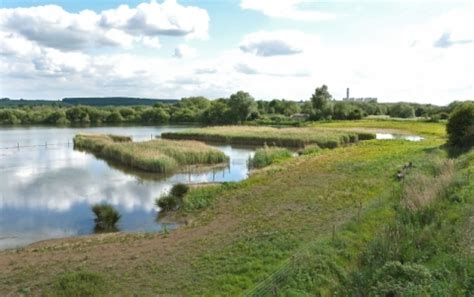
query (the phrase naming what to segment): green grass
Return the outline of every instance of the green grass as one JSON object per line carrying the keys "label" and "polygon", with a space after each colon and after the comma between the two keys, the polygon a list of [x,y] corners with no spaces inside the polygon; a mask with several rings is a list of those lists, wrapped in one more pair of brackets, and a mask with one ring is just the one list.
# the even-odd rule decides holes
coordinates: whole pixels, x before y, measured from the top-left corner
{"label": "green grass", "polygon": [[[412,122],[408,132],[430,137],[420,142],[397,140],[372,140],[287,160],[276,166],[257,171],[242,182],[191,189],[183,198],[182,210],[188,220],[186,226],[169,232],[166,236],[156,235],[138,236],[132,235],[74,241],[60,246],[40,249],[35,253],[29,250],[2,254],[0,265],[0,291],[17,293],[19,288],[28,287],[37,295],[54,287],[52,283],[63,273],[80,267],[101,273],[110,295],[178,295],[231,296],[256,293],[285,296],[364,296],[382,292],[411,293],[440,292],[441,297],[461,295],[472,283],[472,222],[474,189],[473,154],[463,155],[455,162],[454,173],[447,192],[435,191],[420,203],[401,203],[406,199],[413,199],[416,188],[409,188],[423,180],[422,191],[445,180],[441,175],[448,156],[440,148],[445,142],[444,135],[435,131],[430,134],[415,132],[428,129],[425,123]],[[405,181],[396,181],[395,172],[409,162],[414,164]],[[380,121],[361,125],[379,129],[400,129],[399,124]],[[25,264],[24,258],[33,255],[37,260],[34,265]],[[358,128],[359,122],[353,122],[349,128]],[[88,256],[87,263],[81,257],[85,252]],[[68,260],[57,260],[66,254]],[[414,211],[408,205],[416,205]]]}
{"label": "green grass", "polygon": [[358,142],[360,140],[375,139],[375,134],[363,131],[336,131],[328,129],[318,129],[305,127],[301,128],[277,128],[258,126],[221,126],[217,127],[212,127],[191,129],[184,131],[163,133],[161,137],[169,139],[188,139],[212,142],[218,142],[234,144],[259,145],[263,145],[287,147],[303,147],[310,144],[316,144],[323,148],[334,148],[345,144]]}
{"label": "green grass", "polygon": [[388,129],[389,130],[398,130],[403,133],[407,133],[408,132],[413,134],[434,137],[446,137],[446,125],[443,123],[435,123],[418,121],[408,120],[401,121],[391,120],[371,120],[345,121],[316,122],[312,126],[316,128],[354,129],[355,129],[363,132],[365,127],[369,132],[373,132],[373,129],[378,130]]}
{"label": "green grass", "polygon": [[292,152],[287,149],[278,147],[271,147],[265,146],[256,150],[254,156],[249,161],[250,167],[255,168],[260,168],[276,163],[283,161],[292,157]]}
{"label": "green grass", "polygon": [[[346,225],[331,236],[309,244],[277,275],[253,292],[260,293],[276,292],[282,296],[305,294],[313,295],[362,296],[468,296],[474,289],[474,256],[469,251],[470,247],[462,241],[467,236],[471,236],[468,223],[474,211],[474,183],[472,178],[474,173],[474,150],[456,160],[456,168],[451,168],[452,161],[446,159],[446,153],[441,150],[433,150],[422,159],[419,159],[413,171],[408,173],[407,180],[397,187],[385,205],[377,201],[370,206],[362,217]],[[424,203],[418,203],[421,195],[430,199],[423,199]],[[416,201],[411,204],[406,204],[407,199]],[[378,224],[383,219],[384,224]]]}
{"label": "green grass", "polygon": [[100,274],[82,270],[78,270],[80,271],[67,272],[57,277],[57,278],[53,285],[53,289],[46,295],[53,297],[79,297],[88,296],[92,297],[97,296],[102,296],[106,295],[107,291],[107,287],[104,280],[104,277]]}
{"label": "green grass", "polygon": [[94,134],[77,134],[74,139],[74,145],[77,149],[89,151],[100,157],[117,162],[121,164],[129,167],[152,172],[165,173],[170,173],[179,170],[185,166],[196,165],[210,165],[228,162],[228,157],[222,152],[203,143],[195,141],[184,141],[156,140],[141,142],[131,142],[130,138],[122,136]]}

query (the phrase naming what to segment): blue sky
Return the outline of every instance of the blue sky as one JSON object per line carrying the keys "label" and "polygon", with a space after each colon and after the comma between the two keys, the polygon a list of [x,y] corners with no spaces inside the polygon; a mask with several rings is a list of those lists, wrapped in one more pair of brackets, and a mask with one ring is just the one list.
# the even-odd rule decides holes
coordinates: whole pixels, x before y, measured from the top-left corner
{"label": "blue sky", "polygon": [[348,86],[355,97],[378,97],[380,101],[413,101],[440,104],[473,98],[473,2],[436,1],[352,1],[265,0],[201,1],[196,0],[134,1],[49,1],[1,0],[0,8],[0,96],[15,98],[45,98],[54,100],[68,96],[137,96],[157,98],[179,98],[187,96],[202,95],[212,98],[225,97],[238,90],[246,90],[258,99],[285,98],[291,100],[306,100],[318,85],[327,84],[335,98],[343,97]]}

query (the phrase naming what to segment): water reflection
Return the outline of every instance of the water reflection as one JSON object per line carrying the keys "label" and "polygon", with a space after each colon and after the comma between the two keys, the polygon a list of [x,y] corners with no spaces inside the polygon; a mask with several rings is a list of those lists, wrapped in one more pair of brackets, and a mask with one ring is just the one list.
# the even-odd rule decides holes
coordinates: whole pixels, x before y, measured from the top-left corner
{"label": "water reflection", "polygon": [[[92,204],[106,202],[116,207],[122,216],[117,228],[124,231],[157,231],[163,227],[155,222],[156,212],[155,199],[168,191],[174,183],[181,182],[186,183],[236,181],[246,178],[248,172],[246,163],[253,150],[245,147],[215,146],[231,157],[228,167],[218,168],[205,172],[190,171],[169,176],[125,170],[119,166],[112,166],[90,154],[73,150],[72,145],[66,145],[77,132],[84,131],[130,135],[136,140],[146,140],[161,134],[165,131],[176,131],[186,127],[118,127],[82,128],[17,127],[13,128],[0,128],[0,147],[5,147],[18,141],[31,146],[46,142],[51,143],[47,146],[15,149],[0,149],[0,249],[13,247],[44,239],[85,234],[94,232],[94,217],[90,208]],[[174,228],[169,224],[168,229]]]}
{"label": "water reflection", "polygon": [[384,140],[401,139],[411,141],[420,141],[424,139],[423,137],[415,135],[398,134],[390,133],[376,133],[376,139]]}

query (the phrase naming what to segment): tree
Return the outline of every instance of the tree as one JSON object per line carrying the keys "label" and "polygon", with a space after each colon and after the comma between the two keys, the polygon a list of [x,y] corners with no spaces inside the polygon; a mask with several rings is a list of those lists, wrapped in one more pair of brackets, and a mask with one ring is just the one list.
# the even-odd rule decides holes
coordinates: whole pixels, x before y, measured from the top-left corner
{"label": "tree", "polygon": [[147,123],[164,123],[168,121],[170,117],[169,115],[163,108],[159,107],[155,107],[145,110],[141,115],[141,121]]}
{"label": "tree", "polygon": [[255,108],[255,104],[254,99],[249,93],[241,91],[231,95],[228,102],[232,119],[233,121],[241,123],[247,119]]}
{"label": "tree", "polygon": [[411,118],[415,117],[415,111],[414,107],[408,104],[404,103],[400,103],[393,105],[390,109],[389,113],[391,117],[407,118]]}
{"label": "tree", "polygon": [[450,145],[458,147],[470,148],[470,147],[474,146],[474,102],[468,102],[457,106],[449,117],[447,125],[447,130],[449,142]]}
{"label": "tree", "polygon": [[212,101],[211,106],[204,112],[203,117],[203,118],[206,123],[213,124],[227,124],[231,122],[230,115],[230,111],[229,107],[227,103],[228,100],[222,99],[217,99],[219,100]]}
{"label": "tree", "polygon": [[314,109],[322,111],[327,103],[332,99],[332,95],[328,92],[328,86],[324,85],[316,89],[315,92],[312,96],[311,99]]}

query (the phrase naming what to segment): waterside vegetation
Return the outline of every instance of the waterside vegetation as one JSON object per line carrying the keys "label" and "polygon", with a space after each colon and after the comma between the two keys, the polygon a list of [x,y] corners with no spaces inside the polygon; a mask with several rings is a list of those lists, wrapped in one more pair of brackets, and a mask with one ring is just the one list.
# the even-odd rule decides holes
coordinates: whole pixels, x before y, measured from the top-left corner
{"label": "waterside vegetation", "polygon": [[228,163],[228,158],[224,153],[201,142],[192,141],[155,140],[140,142],[132,142],[131,138],[126,136],[95,134],[79,134],[74,137],[74,145],[75,149],[84,150],[92,153],[99,157],[133,168],[151,172],[164,173],[170,173],[193,166],[206,166],[222,164]]}
{"label": "waterside vegetation", "polygon": [[208,142],[216,142],[233,144],[256,145],[263,145],[287,147],[304,147],[305,145],[316,144],[322,148],[334,148],[346,144],[359,142],[357,141],[362,140],[375,139],[375,134],[370,132],[358,131],[340,131],[332,129],[320,129],[308,127],[294,128],[278,128],[258,126],[217,126],[213,127],[198,128],[177,132],[162,133],[162,138],[169,139],[181,139],[196,140]]}

